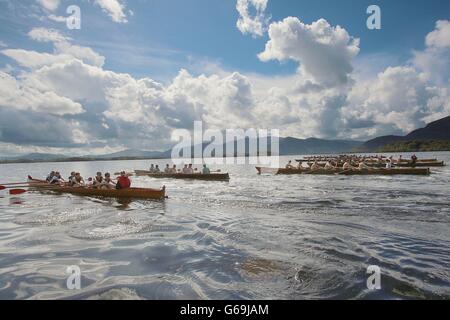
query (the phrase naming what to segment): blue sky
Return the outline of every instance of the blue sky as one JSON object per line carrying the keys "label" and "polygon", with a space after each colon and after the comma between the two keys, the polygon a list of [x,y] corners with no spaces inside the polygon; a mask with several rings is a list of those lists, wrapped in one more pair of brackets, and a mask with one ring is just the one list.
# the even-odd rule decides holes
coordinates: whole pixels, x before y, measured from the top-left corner
{"label": "blue sky", "polygon": [[[230,122],[242,126],[282,126],[285,136],[364,139],[381,134],[401,134],[447,112],[447,96],[442,93],[448,89],[448,46],[446,41],[447,23],[437,26],[437,21],[450,21],[450,2],[437,0],[426,1],[324,0],[309,1],[293,0],[244,0],[251,18],[255,16],[257,3],[264,4],[261,15],[265,20],[261,34],[245,34],[236,25],[241,16],[237,9],[237,0],[127,0],[30,0],[22,1],[0,0],[0,67],[8,84],[21,87],[15,96],[26,96],[26,108],[13,105],[14,97],[0,101],[0,108],[9,115],[27,108],[35,117],[45,110],[41,95],[55,94],[62,104],[60,111],[52,110],[52,119],[40,120],[49,124],[57,118],[71,123],[73,132],[58,143],[11,138],[16,134],[7,125],[0,129],[0,144],[4,143],[5,152],[17,149],[30,151],[33,147],[83,151],[95,148],[117,150],[130,143],[130,138],[122,135],[124,128],[142,128],[138,113],[151,108],[162,113],[157,126],[145,134],[152,136],[160,123],[164,123],[164,132],[168,136],[175,123],[184,123],[184,119],[200,119],[215,127],[225,128]],[[57,78],[40,78],[47,67],[54,71],[63,61],[68,69],[89,70],[97,76],[85,80],[97,85],[106,78],[112,78],[98,87],[103,90],[100,98],[91,93],[77,93],[76,82],[72,81],[65,86],[59,75],[59,85],[50,82]],[[387,92],[386,83],[399,81],[407,88],[418,79],[424,83],[422,87],[414,87],[414,102],[398,101],[399,92]],[[72,4],[79,5],[82,15],[82,30],[68,30],[63,22],[50,18],[67,16],[66,7]],[[373,3],[381,8],[382,30],[369,30],[366,26],[366,8]],[[323,40],[313,25],[321,19],[326,22],[318,27],[342,43],[335,45],[327,43],[324,51],[316,52],[324,60],[314,61],[314,52]],[[116,109],[120,93],[130,93],[129,101],[137,100],[130,118]],[[39,40],[29,34],[33,29],[48,30],[63,37],[65,41]],[[163,148],[169,144],[168,138],[158,137],[158,143],[133,142],[137,148]],[[161,83],[156,99],[143,102],[155,90],[139,82],[143,78]],[[106,129],[92,136],[85,131],[91,121],[102,125]],[[20,59],[37,58],[35,53],[44,54],[32,66]],[[328,74],[344,81],[331,83],[322,76]],[[208,89],[209,96],[203,100],[197,92]],[[426,39],[434,30],[436,41],[427,43]],[[368,97],[369,91],[377,92],[385,98]],[[294,35],[299,35],[292,45],[284,41]],[[287,26],[298,30],[286,35]],[[344,37],[340,34],[337,25],[344,29]],[[276,43],[275,48],[265,47],[271,42]],[[104,63],[91,63],[93,55],[95,62],[104,59]],[[267,55],[266,59],[257,56],[263,52]],[[209,88],[226,88],[216,92]],[[211,107],[219,100],[217,110]],[[267,107],[277,112],[268,114]],[[180,74],[181,69],[187,70],[187,74]],[[335,65],[326,62],[335,59]],[[130,75],[126,81],[122,74]],[[223,117],[223,125],[217,118]]]}
{"label": "blue sky", "polygon": [[[297,66],[292,62],[283,63],[275,62],[263,63],[255,57],[264,47],[268,35],[255,39],[248,36],[243,36],[235,26],[238,14],[234,0],[172,0],[168,1],[152,0],[127,1],[127,8],[135,12],[126,24],[118,24],[114,22],[97,7],[91,5],[86,1],[66,1],[67,5],[62,4],[54,14],[63,15],[68,4],[78,4],[82,10],[82,30],[63,30],[80,44],[89,46],[107,57],[106,67],[114,71],[131,73],[136,76],[149,75],[157,79],[163,79],[176,74],[180,67],[188,67],[193,63],[188,57],[220,63],[226,69],[260,73],[269,75],[294,73]],[[320,18],[325,18],[333,25],[343,26],[351,35],[361,39],[361,55],[380,54],[392,56],[392,59],[410,59],[411,50],[421,50],[424,46],[424,38],[433,28],[436,21],[450,18],[450,2],[438,0],[425,1],[421,0],[406,1],[344,0],[340,1],[324,0],[309,1],[295,0],[268,1],[267,11],[275,22],[289,16],[295,16],[306,23],[310,23]],[[30,18],[25,11],[18,17],[16,13],[8,12],[7,1],[1,0],[0,4],[1,12],[1,29],[0,38],[12,47],[46,48],[30,41],[27,36],[28,31],[37,25],[54,28],[61,27],[60,23],[49,21],[40,22],[36,19]],[[366,29],[366,8],[372,4],[378,4],[382,10],[382,29],[376,31]],[[36,1],[29,0],[20,2],[29,7]],[[123,60],[124,55],[137,61]],[[0,57],[2,63],[6,63],[7,59]]]}

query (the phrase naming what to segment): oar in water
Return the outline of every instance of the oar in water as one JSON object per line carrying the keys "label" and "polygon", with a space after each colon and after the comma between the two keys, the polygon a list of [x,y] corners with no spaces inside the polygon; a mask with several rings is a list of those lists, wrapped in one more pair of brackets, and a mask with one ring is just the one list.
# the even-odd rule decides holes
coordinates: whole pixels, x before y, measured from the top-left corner
{"label": "oar in water", "polygon": [[24,189],[12,189],[9,191],[10,195],[17,195],[22,194],[28,191]]}
{"label": "oar in water", "polygon": [[[17,195],[22,194],[28,192],[28,190],[22,189],[18,189],[17,188],[9,190],[9,194],[12,195]],[[49,189],[48,187],[44,187],[43,189]]]}

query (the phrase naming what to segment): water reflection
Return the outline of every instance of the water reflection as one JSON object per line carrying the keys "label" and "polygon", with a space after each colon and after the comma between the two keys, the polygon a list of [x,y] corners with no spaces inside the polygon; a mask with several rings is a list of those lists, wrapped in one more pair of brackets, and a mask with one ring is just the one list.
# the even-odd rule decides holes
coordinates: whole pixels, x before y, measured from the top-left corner
{"label": "water reflection", "polygon": [[[450,197],[450,167],[439,168],[431,177],[386,177],[284,176],[258,175],[252,165],[217,167],[232,174],[228,184],[205,181],[159,180],[146,177],[133,178],[133,186],[158,188],[166,183],[168,198],[164,201],[124,200],[86,197],[48,192],[30,192],[17,198],[0,192],[0,298],[161,299],[290,299],[313,298],[450,298]],[[98,171],[115,171],[147,168],[150,161],[163,166],[167,160],[157,160],[16,165],[0,166],[0,175],[7,181],[20,181],[29,173],[40,178],[56,167],[62,172],[81,171],[86,177]],[[68,292],[65,286],[65,268],[70,265],[81,266],[84,284],[81,292]],[[379,265],[382,271],[382,290],[375,292],[368,291],[366,285],[366,267],[370,264]],[[450,162],[450,153],[424,155],[428,158],[438,157]]]}

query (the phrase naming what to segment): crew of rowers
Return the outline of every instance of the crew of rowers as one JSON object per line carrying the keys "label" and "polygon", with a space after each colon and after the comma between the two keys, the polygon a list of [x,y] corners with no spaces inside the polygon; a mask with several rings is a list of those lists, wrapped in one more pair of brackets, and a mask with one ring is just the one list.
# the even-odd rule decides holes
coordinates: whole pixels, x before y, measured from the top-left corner
{"label": "crew of rowers", "polygon": [[373,163],[382,164],[389,162],[392,164],[397,164],[410,161],[409,162],[413,164],[417,162],[418,158],[414,153],[408,161],[406,158],[405,160],[401,154],[396,160],[393,156],[387,157],[380,155],[370,156],[350,155],[328,156],[316,156],[306,157],[305,161],[313,162],[316,161],[320,162],[329,161],[333,161],[341,164],[346,162],[353,163],[369,162]]}
{"label": "crew of rowers", "polygon": [[[346,160],[341,166],[338,162],[330,160],[326,161],[324,165],[319,164],[316,159],[310,166],[307,162],[305,167],[303,164],[303,161],[298,161],[299,163],[297,167],[293,166],[290,159],[287,165],[286,164],[286,169],[310,170],[312,171],[323,170],[328,170],[330,171],[339,169],[348,170],[366,170],[374,168],[369,166],[363,161],[357,162],[356,165],[354,161]],[[392,160],[387,159],[384,167],[388,169],[392,168]]]}
{"label": "crew of rowers", "polygon": [[47,176],[46,181],[51,184],[58,184],[62,186],[78,187],[82,187],[102,189],[126,189],[131,187],[131,181],[126,173],[123,170],[120,174],[115,180],[112,179],[110,173],[107,173],[103,176],[101,172],[97,172],[95,178],[89,177],[86,182],[79,172],[71,172],[71,174],[66,181],[59,172],[53,171]]}
{"label": "crew of rowers", "polygon": [[[159,174],[157,173],[172,174],[179,174],[177,173],[186,174],[193,174],[197,172],[199,170],[196,168],[194,169],[192,164],[187,165],[186,163],[180,171],[175,164],[171,168],[169,164],[166,164],[166,166],[163,172],[160,169],[158,165],[151,164],[149,171],[150,173],[154,173]],[[210,174],[210,170],[205,163],[202,170],[202,174]]]}

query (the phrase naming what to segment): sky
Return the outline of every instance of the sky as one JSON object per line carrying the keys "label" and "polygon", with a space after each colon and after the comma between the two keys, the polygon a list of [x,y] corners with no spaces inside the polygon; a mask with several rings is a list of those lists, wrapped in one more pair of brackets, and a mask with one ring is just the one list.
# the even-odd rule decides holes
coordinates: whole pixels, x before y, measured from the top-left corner
{"label": "sky", "polygon": [[[202,121],[205,128],[225,130],[231,128],[279,129],[282,136],[364,140],[387,134],[404,134],[431,121],[450,115],[450,1],[362,0],[132,0],[0,0],[0,155],[14,155],[33,152],[72,154],[102,154],[130,148],[146,150],[165,150],[175,143],[170,137],[175,129],[192,129],[194,121]],[[377,5],[381,13],[381,29],[369,29],[366,22],[370,15],[366,9],[371,5]],[[69,5],[76,5],[80,10],[80,29],[68,29]]]}

